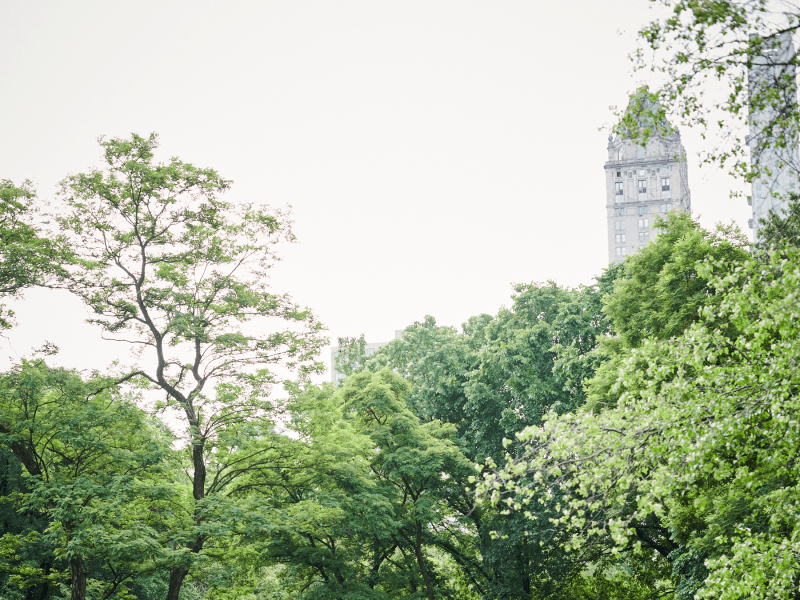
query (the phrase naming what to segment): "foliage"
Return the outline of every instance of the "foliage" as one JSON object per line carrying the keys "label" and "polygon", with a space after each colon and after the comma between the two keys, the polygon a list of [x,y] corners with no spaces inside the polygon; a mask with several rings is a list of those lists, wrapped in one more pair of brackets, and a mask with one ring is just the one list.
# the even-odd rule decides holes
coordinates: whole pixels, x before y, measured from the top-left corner
{"label": "foliage", "polygon": [[[704,154],[704,161],[729,165],[730,171],[751,180],[761,175],[775,175],[776,169],[788,165],[798,172],[796,146],[800,120],[796,99],[796,85],[793,74],[798,61],[796,54],[784,52],[781,36],[791,36],[800,26],[800,15],[795,4],[760,0],[658,0],[662,14],[639,31],[642,46],[632,55],[636,70],[648,69],[664,83],[658,91],[644,91],[650,107],[667,106],[677,114],[684,124],[700,128],[719,139]],[[742,131],[747,131],[749,110],[760,111],[764,121],[758,121],[756,134],[744,139]],[[780,157],[780,165],[768,164],[759,157],[768,148]],[[760,62],[769,65],[759,77],[748,77],[748,68]],[[628,128],[636,119],[626,114],[617,128]],[[644,113],[654,117],[663,117],[663,112],[644,109]],[[650,132],[641,131],[643,138]]]}
{"label": "foliage", "polygon": [[[54,235],[42,231],[42,223],[37,221],[39,209],[36,193],[28,180],[18,186],[7,180],[0,180],[0,297],[18,296],[23,289],[34,286],[53,284],[56,278],[64,272],[63,266],[71,261],[71,256],[63,237]],[[12,323],[13,312],[6,310],[0,304],[0,328],[9,328]]]}
{"label": "foliage", "polygon": [[673,210],[663,219],[657,218],[655,225],[660,233],[654,240],[624,262],[624,275],[615,280],[613,291],[603,299],[603,312],[614,322],[614,330],[630,348],[638,347],[644,339],[665,340],[680,334],[691,323],[697,320],[701,308],[713,302],[715,290],[706,277],[699,275],[697,265],[704,260],[741,260],[747,256],[747,239],[733,227],[719,225],[716,232],[705,231],[688,213]]}
{"label": "foliage", "polygon": [[[321,367],[313,360],[323,342],[320,325],[308,310],[297,307],[288,296],[270,292],[267,273],[277,259],[273,248],[280,240],[293,240],[286,214],[247,204],[232,204],[219,198],[231,185],[211,169],[198,168],[173,157],[166,165],[153,162],[158,138],[133,135],[130,139],[100,140],[106,168],[68,177],[60,184],[64,209],[57,219],[75,249],[77,260],[69,269],[69,288],[93,310],[93,320],[111,338],[133,344],[150,364],[120,375],[117,381],[140,380],[164,393],[163,409],[171,410],[185,425],[186,472],[190,475],[191,495],[180,509],[185,529],[176,539],[190,551],[171,571],[168,600],[176,600],[184,580],[206,544],[219,531],[220,511],[231,509],[225,490],[248,469],[263,468],[273,448],[249,443],[268,430],[271,405],[268,397],[271,387],[282,380],[273,366],[306,375]],[[249,455],[235,450],[250,447]]]}
{"label": "foliage", "polygon": [[778,250],[786,245],[800,246],[800,196],[792,195],[784,211],[780,213],[770,212],[765,219],[762,219],[759,229],[759,240],[756,248],[765,253],[765,257],[769,257],[769,249]]}
{"label": "foliage", "polygon": [[721,301],[709,279],[711,274],[704,275],[699,267],[703,261],[739,261],[748,256],[746,239],[732,226],[718,225],[715,231],[704,230],[688,213],[674,211],[655,223],[660,230],[657,238],[621,264],[621,271],[603,298],[603,312],[613,324],[613,336],[601,338],[599,346],[594,352],[600,365],[593,375],[585,378],[585,388],[589,399],[588,408],[614,405],[618,395],[614,389],[620,369],[627,362],[635,362],[638,369],[647,367],[632,350],[641,346],[644,340],[665,340],[680,335],[688,326],[699,318],[702,308]]}
{"label": "foliage", "polygon": [[463,485],[472,467],[451,439],[455,428],[436,421],[421,422],[404,404],[410,387],[403,378],[385,369],[376,373],[362,371],[350,377],[339,391],[331,385],[307,388],[292,404],[292,425],[302,437],[296,455],[298,466],[269,474],[275,486],[284,489],[271,500],[277,512],[262,543],[269,557],[293,569],[291,577],[297,598],[364,598],[439,597],[456,589],[466,590],[468,599],[484,579],[470,522],[464,515],[472,508]]}
{"label": "foliage", "polygon": [[[479,491],[514,511],[529,512],[534,496],[551,497],[558,488],[568,491],[556,523],[574,533],[574,545],[583,545],[600,536],[611,536],[621,548],[640,545],[647,534],[655,544],[672,542],[671,535],[683,545],[677,555],[700,556],[709,572],[698,597],[729,599],[745,597],[794,598],[797,578],[797,546],[798,466],[797,389],[798,321],[795,306],[800,285],[800,251],[792,246],[770,253],[768,262],[756,259],[707,265],[699,271],[717,291],[720,301],[703,308],[700,321],[690,326],[682,337],[665,342],[647,341],[636,352],[647,365],[645,369],[625,364],[620,375],[620,397],[615,408],[594,414],[549,415],[541,428],[528,428],[518,435],[526,452],[480,482]],[[662,531],[645,528],[651,519],[660,519]],[[676,570],[693,570],[689,563],[675,559]]]}
{"label": "foliage", "polygon": [[[468,422],[464,407],[466,401],[464,388],[469,373],[474,367],[476,361],[473,336],[468,334],[461,335],[455,328],[437,325],[434,317],[427,315],[423,321],[415,322],[404,330],[401,337],[381,348],[367,360],[366,367],[374,372],[389,367],[405,378],[412,385],[405,399],[409,408],[423,421],[436,419],[455,425],[463,442]],[[488,322],[492,318],[486,314],[473,319]]]}
{"label": "foliage", "polygon": [[[366,360],[366,368],[373,370],[388,367],[403,375],[412,384],[407,404],[423,421],[436,419],[456,425],[460,447],[471,461],[483,461],[486,456],[502,457],[502,436],[510,436],[526,423],[535,423],[551,406],[565,412],[584,403],[583,380],[593,375],[602,357],[592,354],[598,338],[608,332],[609,322],[602,313],[601,299],[620,272],[618,267],[612,267],[593,285],[572,290],[552,284],[516,285],[513,305],[496,316],[482,315],[471,318],[458,333],[454,328],[438,326],[432,316],[405,328],[401,339],[394,340]],[[524,518],[505,517],[492,510],[471,511],[470,517],[480,542],[480,551],[487,578],[484,593],[489,597],[529,597],[534,586],[543,594],[555,593],[576,568],[547,527],[547,519],[555,504],[542,508],[540,523],[532,524]],[[547,540],[548,547],[539,547],[539,540]]]}
{"label": "foliage", "polygon": [[[172,496],[169,486],[156,482],[164,473],[163,465],[169,442],[132,403],[109,392],[107,382],[99,379],[84,381],[74,372],[49,368],[41,361],[25,362],[0,378],[0,443],[11,449],[28,474],[5,499],[23,514],[34,516],[34,524],[5,528],[0,551],[6,558],[10,584],[21,587],[65,585],[74,600],[85,598],[87,594],[97,598],[127,598],[131,579],[153,571],[170,558],[159,530],[164,502]],[[42,552],[39,548],[52,549],[52,554],[33,562],[25,556]]]}
{"label": "foliage", "polygon": [[[45,515],[32,511],[18,512],[15,498],[30,491],[23,476],[24,468],[8,447],[0,447],[0,541],[0,597],[11,600],[24,599],[28,595],[40,598],[46,598],[49,588],[47,581],[54,560],[52,547],[43,541],[41,534],[47,526],[47,520]],[[9,578],[15,575],[25,577],[29,585],[25,591],[9,583]]]}

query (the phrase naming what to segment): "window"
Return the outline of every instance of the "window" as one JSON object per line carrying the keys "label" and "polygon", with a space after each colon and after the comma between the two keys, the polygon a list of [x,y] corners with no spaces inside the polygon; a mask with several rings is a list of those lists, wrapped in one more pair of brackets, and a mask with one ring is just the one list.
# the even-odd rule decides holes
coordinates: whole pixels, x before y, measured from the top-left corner
{"label": "window", "polygon": [[649,219],[647,218],[640,218],[638,222],[639,228],[645,228],[649,227]]}
{"label": "window", "polygon": [[641,179],[638,182],[638,198],[640,202],[647,200],[646,181],[647,180]]}
{"label": "window", "polygon": [[671,203],[667,203],[665,204],[661,204],[660,207],[660,211],[661,213],[665,213],[671,210],[672,210],[672,205]]}
{"label": "window", "polygon": [[375,353],[375,348],[366,348],[366,355],[369,356]]}
{"label": "window", "polygon": [[638,146],[638,158],[640,159],[644,159],[645,157],[645,148],[642,146]]}
{"label": "window", "polygon": [[617,247],[616,250],[616,256],[622,256],[626,255],[626,248],[624,247]]}
{"label": "window", "polygon": [[616,216],[622,216],[625,214],[625,210],[624,207],[616,207],[614,210],[615,217]]}
{"label": "window", "polygon": [[671,199],[670,182],[670,178],[666,177],[661,177],[661,199]]}
{"label": "window", "polygon": [[616,234],[615,239],[616,242],[619,243],[624,243],[626,240],[626,234]]}
{"label": "window", "polygon": [[639,232],[639,240],[640,242],[644,242],[649,241],[649,231],[644,231],[646,232]]}
{"label": "window", "polygon": [[638,206],[638,214],[641,216],[645,214],[646,214],[646,208],[648,207],[642,206]]}
{"label": "window", "polygon": [[615,227],[616,231],[625,230],[625,222],[624,220],[622,221],[615,221]]}
{"label": "window", "polygon": [[620,203],[624,202],[624,197],[623,182],[615,182],[615,203]]}
{"label": "window", "polygon": [[619,178],[623,177],[622,176],[622,172],[618,171],[616,173],[616,177]]}

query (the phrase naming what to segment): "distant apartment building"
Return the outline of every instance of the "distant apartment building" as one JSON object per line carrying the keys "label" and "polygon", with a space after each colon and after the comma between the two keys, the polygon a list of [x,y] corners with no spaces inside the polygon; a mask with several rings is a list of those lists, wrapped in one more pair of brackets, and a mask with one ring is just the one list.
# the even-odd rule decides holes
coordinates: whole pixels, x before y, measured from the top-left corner
{"label": "distant apartment building", "polygon": [[753,56],[751,68],[748,72],[748,89],[750,97],[749,132],[747,143],[749,147],[751,166],[758,176],[752,180],[748,202],[752,207],[752,217],[748,224],[753,230],[753,241],[758,243],[760,220],[766,218],[770,211],[781,214],[787,206],[790,193],[799,193],[798,174],[800,167],[798,159],[798,137],[796,123],[791,116],[797,111],[796,54],[790,30],[762,41],[761,56]]}
{"label": "distant apartment building", "polygon": [[608,150],[608,160],[605,164],[607,196],[608,256],[609,264],[620,261],[648,243],[657,233],[654,229],[654,218],[673,209],[691,211],[691,204],[686,157],[679,132],[664,120],[658,127],[643,121],[639,123],[640,131],[649,128],[652,132],[644,145],[638,140],[632,140],[622,134],[609,135]]}
{"label": "distant apartment building", "polygon": [[[333,383],[337,383],[343,380],[345,376],[343,374],[336,371],[336,359],[338,355],[339,347],[335,346],[331,348],[331,365],[330,369],[331,373],[331,380]],[[370,343],[366,343],[365,350],[365,355],[370,356],[383,346],[387,345],[390,342],[374,342]],[[395,339],[399,339],[401,337],[403,330],[395,330]]]}

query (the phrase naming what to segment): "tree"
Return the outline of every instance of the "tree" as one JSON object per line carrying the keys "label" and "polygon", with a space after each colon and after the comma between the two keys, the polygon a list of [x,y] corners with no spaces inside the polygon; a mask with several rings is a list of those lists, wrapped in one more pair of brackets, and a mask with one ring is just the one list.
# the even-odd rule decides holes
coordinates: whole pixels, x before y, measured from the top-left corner
{"label": "tree", "polygon": [[[619,272],[615,267],[604,274],[595,285],[571,290],[552,283],[517,285],[512,307],[500,311],[496,317],[480,315],[463,324],[461,333],[450,327],[437,326],[433,316],[407,327],[400,340],[394,340],[367,359],[366,368],[377,370],[386,366],[405,376],[412,385],[407,404],[422,421],[437,419],[456,425],[461,449],[471,461],[481,462],[489,455],[499,460],[503,453],[502,438],[513,434],[526,423],[535,423],[550,408],[563,412],[583,404],[583,381],[594,374],[599,358],[591,353],[599,337],[608,331],[608,322],[601,310],[601,299]],[[560,589],[577,565],[558,545],[546,525],[558,502],[553,502],[537,513],[539,520],[534,524],[518,515],[504,516],[491,509],[468,511],[478,536],[486,578],[484,593],[491,597],[529,597],[534,587],[543,596]]]}
{"label": "tree", "polygon": [[[9,448],[0,446],[0,570],[3,574],[0,578],[0,597],[16,600],[43,600],[48,597],[50,589],[48,581],[54,561],[53,548],[43,541],[41,535],[48,525],[47,519],[45,515],[31,511],[20,512],[14,498],[31,491],[25,480],[23,464],[16,458]],[[24,591],[11,583],[15,575],[29,584]],[[34,579],[42,579],[37,585]]]}
{"label": "tree", "polygon": [[420,425],[418,418],[405,406],[404,397],[410,392],[410,385],[404,380],[386,369],[375,374],[365,371],[355,376],[343,391],[346,410],[353,411],[358,422],[380,450],[372,462],[371,468],[383,482],[393,489],[398,500],[396,515],[402,526],[397,529],[397,544],[409,548],[419,569],[428,599],[434,600],[436,583],[429,561],[424,553],[424,545],[431,544],[431,529],[436,530],[437,526],[447,528],[443,518],[444,496],[461,493],[466,475],[472,467],[450,438],[455,434],[455,428],[434,420]]}
{"label": "tree", "polygon": [[800,242],[800,196],[792,194],[783,214],[769,213],[766,218],[762,219],[759,231],[759,239],[757,247],[767,259],[771,250],[779,250],[786,246],[798,246]]}
{"label": "tree", "polygon": [[[638,32],[644,45],[632,54],[636,70],[648,69],[663,81],[663,87],[653,92],[648,92],[649,106],[665,106],[676,112],[684,124],[701,127],[708,134],[720,137],[711,150],[705,152],[705,161],[729,165],[730,171],[751,181],[762,174],[775,174],[776,167],[788,165],[798,172],[796,147],[800,121],[800,113],[796,100],[796,83],[793,72],[798,63],[797,53],[787,53],[782,45],[800,26],[800,14],[795,4],[762,0],[659,0],[664,16],[649,23]],[[625,115],[618,128],[631,130],[633,137],[647,137],[648,131],[638,131],[636,124],[637,115]],[[767,147],[780,156],[781,165],[767,164],[759,158]],[[768,65],[759,77],[749,77],[748,70],[758,63]],[[757,128],[755,135],[743,137],[751,121]],[[753,110],[763,116],[757,122],[749,118]],[[645,60],[646,53],[652,53],[652,60]]]}
{"label": "tree", "polygon": [[[511,511],[526,512],[536,495],[550,496],[557,490],[567,491],[556,523],[573,534],[576,546],[607,535],[621,548],[640,545],[647,537],[652,547],[662,546],[671,559],[680,598],[796,598],[799,573],[798,521],[793,516],[800,504],[797,413],[798,321],[795,301],[800,284],[800,251],[793,246],[770,249],[767,260],[759,257],[708,264],[698,270],[719,296],[681,336],[664,341],[646,341],[637,351],[645,368],[628,362],[619,373],[619,398],[616,407],[600,412],[548,416],[541,428],[528,428],[518,436],[526,451],[480,482],[477,490]],[[658,518],[658,527],[647,526]]]}
{"label": "tree", "polygon": [[[63,265],[72,259],[63,237],[46,233],[41,230],[41,223],[36,221],[39,210],[37,194],[28,180],[18,186],[7,180],[0,180],[0,297],[18,296],[23,289],[38,285],[52,284],[56,278],[64,273]],[[13,314],[0,305],[0,328],[10,328]]]}
{"label": "tree", "polygon": [[272,387],[283,380],[274,367],[303,376],[322,367],[313,360],[325,340],[320,334],[322,327],[308,310],[297,307],[288,296],[270,292],[267,282],[268,272],[277,259],[274,244],[293,239],[286,214],[247,204],[232,204],[219,198],[231,185],[213,170],[200,168],[173,158],[165,164],[153,162],[158,141],[155,135],[144,138],[134,134],[128,139],[100,139],[106,169],[70,176],[62,182],[60,195],[66,207],[57,220],[74,247],[78,262],[69,269],[70,289],[94,311],[93,321],[111,338],[136,346],[143,364],[118,377],[117,381],[142,380],[165,394],[161,409],[173,409],[183,422],[192,494],[186,510],[187,528],[180,536],[189,552],[172,565],[167,600],[177,600],[183,581],[210,537],[204,532],[214,497],[222,497],[233,481],[258,463],[259,446],[246,458],[234,450],[265,430],[251,424],[269,416],[272,406],[268,397]]}
{"label": "tree", "polygon": [[431,598],[462,588],[472,597],[485,581],[471,521],[465,517],[473,506],[463,488],[472,467],[452,440],[455,427],[436,421],[421,422],[408,408],[404,400],[411,388],[403,378],[386,369],[376,373],[364,370],[351,376],[340,389],[329,385],[307,388],[292,402],[292,426],[301,437],[296,455],[297,467],[269,472],[274,485],[285,493],[274,494],[271,501],[280,507],[280,516],[275,519],[265,545],[272,560],[280,561],[296,572],[297,595],[306,598],[403,598],[411,594]]}
{"label": "tree", "polygon": [[[462,445],[466,446],[465,434],[469,424],[464,409],[466,401],[464,386],[470,372],[475,366],[475,353],[469,343],[470,336],[459,333],[454,327],[438,326],[434,317],[427,315],[423,321],[416,322],[405,328],[400,338],[393,340],[367,359],[365,367],[376,372],[387,367],[404,377],[412,386],[405,400],[412,412],[425,422],[434,419],[456,425]],[[492,320],[488,314],[475,319]]]}
{"label": "tree", "polygon": [[[156,481],[164,476],[169,439],[165,438],[132,402],[111,393],[107,381],[99,378],[84,382],[75,372],[48,368],[42,360],[23,363],[0,377],[0,442],[10,448],[29,476],[18,486],[15,494],[6,497],[21,514],[43,520],[47,525],[10,528],[0,541],[0,555],[6,555],[4,570],[11,575],[9,581],[22,589],[38,587],[42,598],[47,594],[48,587],[61,582],[60,568],[66,568],[71,600],[84,600],[88,594],[99,599],[123,598],[135,577],[158,570],[168,559],[161,534],[155,528],[160,502],[171,497],[172,490]],[[31,564],[30,555],[46,551],[41,564]]]}
{"label": "tree", "polygon": [[659,229],[658,237],[622,263],[618,275],[603,297],[603,312],[612,324],[612,335],[601,337],[599,346],[593,353],[599,365],[596,372],[584,380],[591,407],[615,404],[616,397],[613,387],[620,369],[625,361],[638,359],[632,352],[646,340],[664,340],[678,336],[691,324],[699,319],[704,307],[718,303],[720,299],[708,276],[703,275],[702,262],[734,261],[743,260],[749,256],[746,239],[738,230],[730,226],[718,225],[715,231],[704,230],[688,213],[674,211],[654,223]]}

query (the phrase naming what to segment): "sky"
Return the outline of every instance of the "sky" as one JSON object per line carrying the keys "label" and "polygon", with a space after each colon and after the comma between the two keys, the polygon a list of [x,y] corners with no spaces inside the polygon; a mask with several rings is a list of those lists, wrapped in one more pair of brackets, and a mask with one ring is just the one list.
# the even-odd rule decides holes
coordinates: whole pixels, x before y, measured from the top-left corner
{"label": "sky", "polygon": [[[235,181],[228,199],[292,207],[297,243],[283,247],[283,261],[275,268],[271,285],[314,311],[332,338],[364,334],[369,342],[389,341],[398,330],[431,314],[441,324],[459,327],[468,317],[510,305],[511,283],[553,280],[567,286],[591,283],[607,264],[604,168],[611,106],[625,106],[628,94],[648,76],[633,73],[628,56],[636,47],[636,31],[657,15],[648,0],[574,0],[569,2],[404,0],[366,1],[138,1],[134,3],[81,0],[58,2],[0,0],[0,179],[33,180],[42,199],[55,202],[56,184],[66,176],[99,166],[98,138],[158,132],[164,160],[173,155]],[[126,360],[127,348],[102,339],[99,330],[83,323],[89,315],[79,301],[63,292],[35,289],[14,305],[19,324],[0,341],[0,360],[17,361],[48,340],[62,349],[55,362],[73,368],[104,368],[113,359]],[[694,212],[705,227],[735,220],[747,233],[748,205],[728,197],[735,183],[721,171],[698,164],[697,152],[706,148],[699,131],[682,128]]]}

